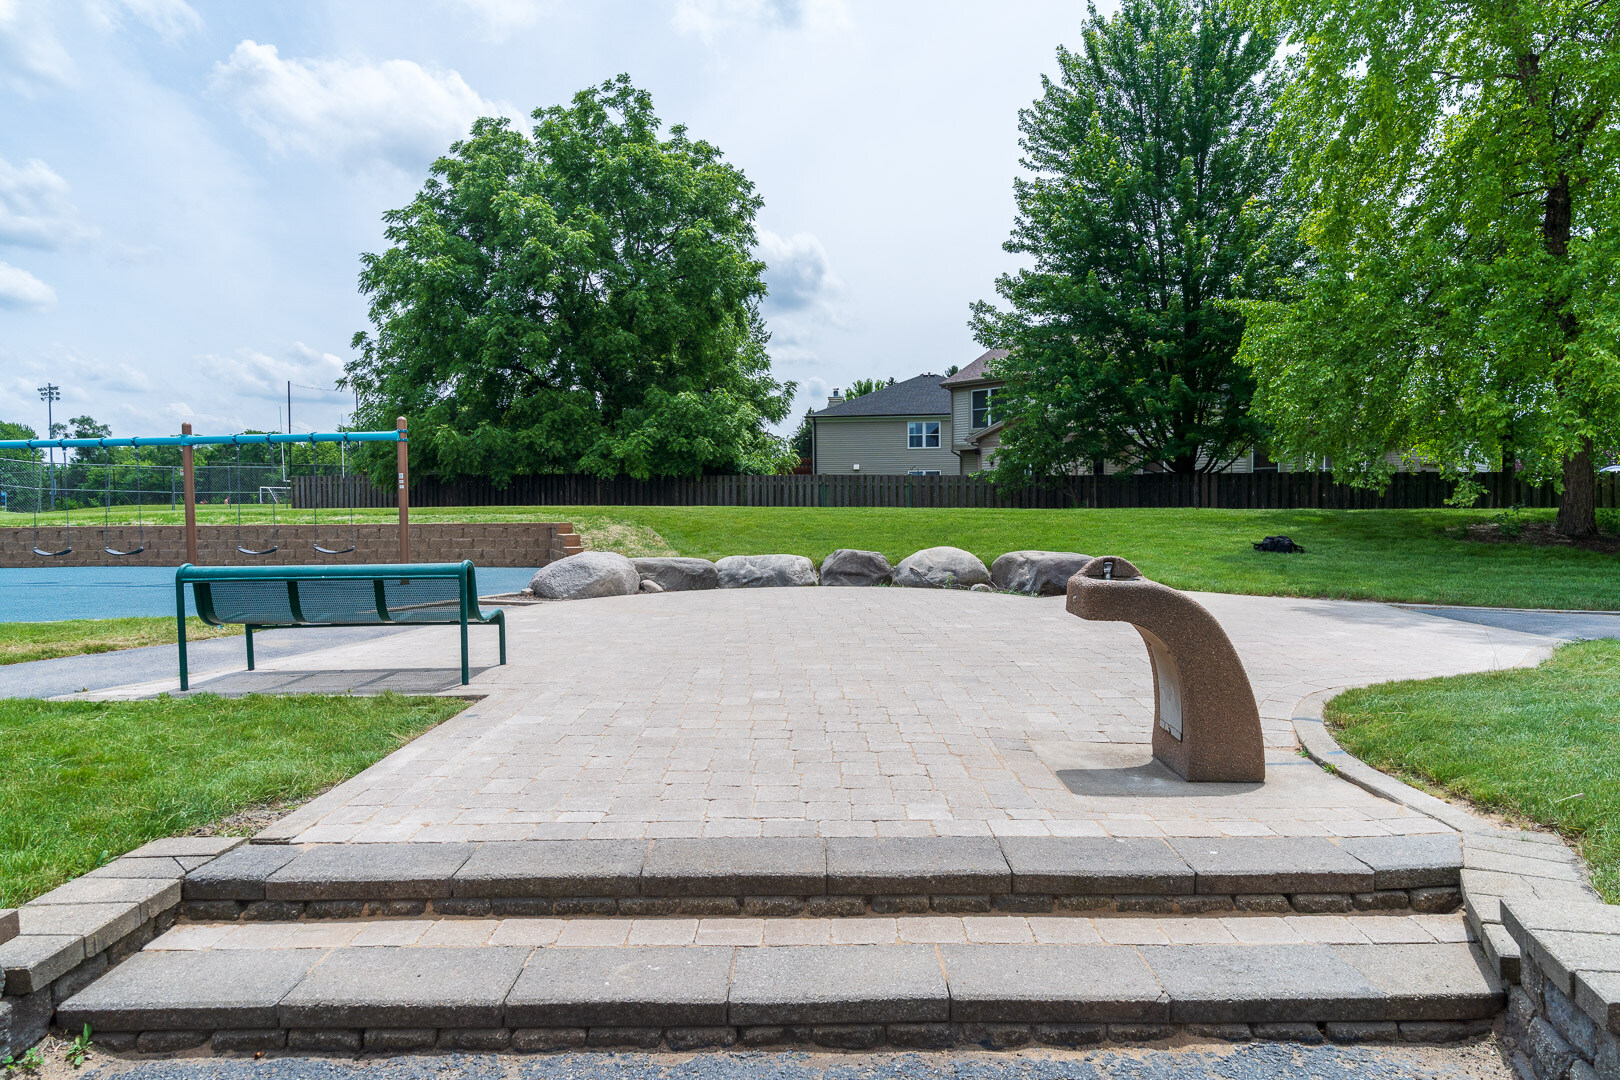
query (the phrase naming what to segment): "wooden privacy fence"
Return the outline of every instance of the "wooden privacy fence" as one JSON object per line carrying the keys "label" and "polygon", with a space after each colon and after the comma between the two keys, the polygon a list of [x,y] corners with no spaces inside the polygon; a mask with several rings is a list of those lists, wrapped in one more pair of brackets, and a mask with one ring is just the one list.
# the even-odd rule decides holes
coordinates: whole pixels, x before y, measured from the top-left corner
{"label": "wooden privacy fence", "polygon": [[[479,480],[417,482],[410,490],[412,507],[523,505],[551,506],[602,505],[941,508],[1127,508],[1356,509],[1437,508],[1445,506],[1454,486],[1436,473],[1397,473],[1383,493],[1332,482],[1331,474],[1316,472],[1262,472],[1197,475],[1152,474],[1062,477],[1027,485],[998,485],[985,478],[969,476],[857,475],[722,475],[697,478],[607,479],[576,475],[519,476],[503,487]],[[293,478],[292,500],[296,507],[393,507],[396,493],[359,477],[302,477]],[[1557,506],[1557,494],[1550,485],[1533,486],[1510,474],[1488,473],[1475,477],[1487,491],[1476,506]],[[1620,506],[1615,473],[1598,477],[1597,506],[1605,508]]]}

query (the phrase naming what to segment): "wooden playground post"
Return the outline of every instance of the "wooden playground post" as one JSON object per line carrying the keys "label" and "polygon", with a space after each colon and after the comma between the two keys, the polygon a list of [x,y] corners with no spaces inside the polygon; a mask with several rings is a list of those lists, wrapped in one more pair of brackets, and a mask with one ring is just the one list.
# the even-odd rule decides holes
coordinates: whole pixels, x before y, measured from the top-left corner
{"label": "wooden playground post", "polygon": [[396,445],[397,465],[397,483],[399,550],[399,562],[409,563],[409,509],[407,419],[402,416],[397,418],[396,426],[400,436]]}
{"label": "wooden playground post", "polygon": [[[184,445],[182,449],[186,555],[187,561],[194,564],[198,562],[199,554],[196,515],[194,463],[194,451],[192,445]],[[182,435],[192,435],[192,425],[188,422],[182,424]]]}

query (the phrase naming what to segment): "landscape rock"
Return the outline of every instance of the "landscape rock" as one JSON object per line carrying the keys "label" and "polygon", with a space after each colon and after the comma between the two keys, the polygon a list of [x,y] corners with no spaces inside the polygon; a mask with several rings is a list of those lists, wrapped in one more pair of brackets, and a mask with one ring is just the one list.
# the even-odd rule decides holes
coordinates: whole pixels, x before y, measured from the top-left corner
{"label": "landscape rock", "polygon": [[569,556],[541,568],[531,580],[530,587],[535,596],[546,599],[570,600],[633,594],[639,590],[641,577],[632,561],[623,555],[611,552],[588,551]]}
{"label": "landscape rock", "polygon": [[918,551],[901,562],[895,571],[894,584],[905,587],[936,588],[970,588],[976,584],[990,584],[990,574],[981,561],[969,552],[955,547],[939,546]]}
{"label": "landscape rock", "polygon": [[885,556],[878,552],[854,549],[838,549],[829,554],[822,562],[820,572],[822,586],[878,586],[893,583],[893,568]]}
{"label": "landscape rock", "polygon": [[996,588],[1007,591],[1044,596],[1066,594],[1068,580],[1090,560],[1091,556],[1076,553],[1024,550],[1005,553],[994,561],[990,570],[991,582]]}
{"label": "landscape rock", "polygon": [[643,580],[655,582],[664,592],[708,590],[719,586],[719,576],[715,564],[706,559],[682,557],[644,557],[631,560]]}
{"label": "landscape rock", "polygon": [[989,585],[981,583],[971,586],[969,591],[980,592],[991,592],[996,591]]}
{"label": "landscape rock", "polygon": [[813,586],[818,583],[816,568],[809,558],[797,555],[772,554],[768,555],[729,556],[716,561],[719,588],[747,588]]}
{"label": "landscape rock", "polygon": [[649,578],[640,580],[639,592],[644,593],[662,593],[666,591],[658,582]]}

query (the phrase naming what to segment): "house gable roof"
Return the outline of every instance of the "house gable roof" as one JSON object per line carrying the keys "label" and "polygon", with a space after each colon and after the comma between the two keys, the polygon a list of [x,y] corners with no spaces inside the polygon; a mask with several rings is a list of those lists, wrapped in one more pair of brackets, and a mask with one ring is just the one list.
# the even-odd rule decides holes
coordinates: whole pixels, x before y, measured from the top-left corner
{"label": "house gable roof", "polygon": [[951,410],[951,394],[942,386],[939,374],[928,373],[903,381],[820,410],[810,415],[815,419],[891,416],[916,416],[948,414]]}
{"label": "house gable roof", "polygon": [[989,361],[1004,358],[1008,354],[1006,349],[990,349],[953,375],[943,381],[942,385],[948,389],[989,381],[1002,381],[987,372],[986,368]]}

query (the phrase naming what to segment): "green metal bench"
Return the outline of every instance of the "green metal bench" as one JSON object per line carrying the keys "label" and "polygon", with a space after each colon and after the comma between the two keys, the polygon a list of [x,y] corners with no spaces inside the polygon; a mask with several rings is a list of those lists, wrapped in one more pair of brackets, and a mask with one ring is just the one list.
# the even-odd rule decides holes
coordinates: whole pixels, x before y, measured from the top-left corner
{"label": "green metal bench", "polygon": [[254,670],[253,633],[257,629],[328,626],[459,624],[461,629],[461,684],[469,683],[468,623],[497,624],[500,632],[500,665],[507,663],[504,610],[484,611],[479,607],[474,565],[470,560],[459,563],[332,566],[285,566],[205,567],[187,563],[177,568],[176,585],[180,689],[189,689],[185,616],[185,585],[192,584],[197,615],[210,625],[240,624],[245,626],[247,669]]}

